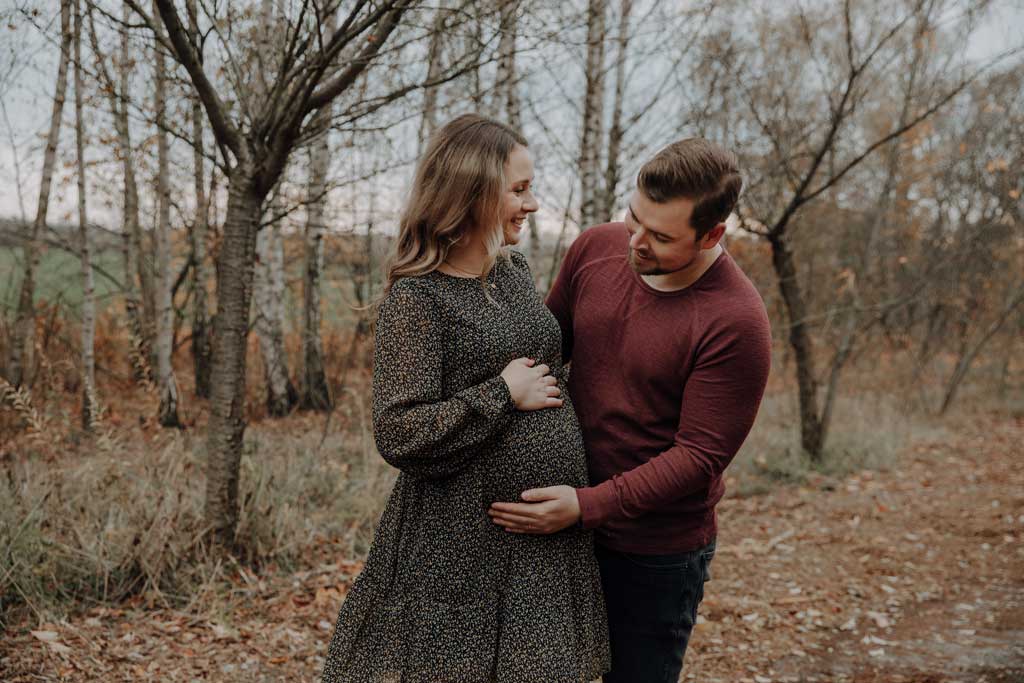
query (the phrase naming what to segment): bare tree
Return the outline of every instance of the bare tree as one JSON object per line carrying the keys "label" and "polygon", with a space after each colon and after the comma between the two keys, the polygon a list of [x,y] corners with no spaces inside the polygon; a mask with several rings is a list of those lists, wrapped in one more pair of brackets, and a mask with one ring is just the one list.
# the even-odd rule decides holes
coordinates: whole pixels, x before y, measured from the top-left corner
{"label": "bare tree", "polygon": [[[943,383],[938,413],[947,413],[972,369],[997,342],[1007,327],[1011,329],[1004,348],[1013,350],[1013,324],[1024,309],[1024,246],[1018,238],[1024,219],[1020,199],[1024,191],[1024,179],[1016,171],[1024,161],[1024,98],[1020,68],[1009,68],[978,82],[957,115],[937,123],[931,139],[936,139],[942,167],[931,178],[930,190],[938,207],[935,223],[919,259],[931,272],[923,299],[926,322],[918,334],[936,353],[926,353],[926,360],[934,360]],[[1006,362],[999,373],[1005,378]]]}
{"label": "bare tree", "polygon": [[614,212],[621,172],[620,167],[620,156],[624,134],[623,109],[625,97],[626,65],[629,53],[630,29],[630,18],[634,0],[621,0],[618,32],[616,41],[617,49],[615,65],[615,79],[612,115],[609,130],[603,194],[600,211],[603,220],[608,220]]}
{"label": "bare tree", "polygon": [[67,72],[72,43],[71,10],[71,0],[62,0],[60,5],[61,27],[60,57],[49,127],[43,159],[42,175],[36,212],[25,248],[25,269],[21,285],[13,337],[6,365],[7,380],[15,387],[29,383],[34,362],[35,336],[35,274],[39,266],[42,248],[41,235],[46,226],[52,182],[67,84]]}
{"label": "bare tree", "polygon": [[87,211],[86,163],[84,157],[83,91],[84,85],[82,75],[81,50],[82,19],[81,0],[75,0],[74,15],[74,97],[78,203],[78,214],[82,276],[82,295],[81,370],[83,395],[81,416],[83,429],[91,432],[99,417],[99,404],[95,380],[95,364],[94,347],[96,318],[93,269]]}
{"label": "bare tree", "polygon": [[[244,83],[234,82],[235,96],[245,120],[226,104],[171,0],[156,0],[159,18],[150,16],[135,0],[126,0],[155,34],[166,33],[170,52],[186,71],[202,103],[224,163],[223,173],[227,181],[227,210],[217,262],[217,313],[214,320],[214,348],[210,420],[208,428],[206,518],[221,543],[232,544],[238,517],[238,476],[244,426],[246,346],[257,233],[263,200],[280,177],[292,150],[305,137],[312,137],[309,122],[314,115],[352,87],[382,49],[413,0],[392,0],[369,7],[358,3],[333,32],[304,12],[296,20],[279,23],[284,39],[267,70],[269,95],[256,99],[244,91]],[[386,104],[405,93],[397,92],[374,103],[364,103],[361,111]],[[240,73],[229,63],[227,72]],[[210,17],[214,27],[218,17]]]}
{"label": "bare tree", "polygon": [[[321,276],[323,268],[323,239],[325,227],[324,220],[327,201],[327,179],[330,154],[329,140],[325,121],[320,123],[326,132],[314,140],[310,148],[309,178],[307,196],[307,217],[304,240],[302,347],[302,373],[300,405],[303,409],[324,411],[334,407],[325,371],[320,327],[321,319]],[[318,116],[329,118],[331,109],[325,108]]]}
{"label": "bare tree", "polygon": [[[443,70],[443,42],[445,30],[446,20],[450,12],[442,0],[434,12],[433,24],[429,40],[429,45],[427,55],[428,72],[427,81],[436,81]],[[422,121],[419,133],[419,147],[422,151],[428,137],[434,132],[438,124],[437,117],[439,85],[435,85],[424,88]]]}
{"label": "bare tree", "polygon": [[978,338],[964,344],[961,352],[953,371],[948,379],[939,413],[944,415],[951,406],[964,379],[981,352],[992,338],[999,332],[1010,318],[1014,314],[1024,306],[1024,281],[1012,293],[995,318]]}
{"label": "bare tree", "polygon": [[[976,76],[978,71],[965,71],[956,79],[951,78],[955,54],[949,49],[927,53],[929,60],[927,78],[922,74],[903,92],[907,115],[876,132],[868,126],[869,104],[878,93],[878,82],[891,80],[894,68],[907,66],[896,57],[912,53],[906,44],[922,31],[937,30],[932,19],[941,14],[934,2],[917,2],[895,19],[883,15],[854,17],[852,3],[813,14],[802,9],[776,23],[766,20],[756,40],[773,39],[778,55],[770,55],[755,43],[741,75],[749,117],[745,126],[757,132],[758,139],[745,141],[744,160],[755,175],[747,191],[743,209],[744,227],[766,239],[771,247],[773,268],[788,320],[788,339],[796,364],[803,448],[814,460],[822,459],[832,403],[823,404],[813,329],[814,318],[796,252],[798,219],[816,199],[830,198],[865,162],[949,104]],[[804,71],[805,82],[821,87],[797,89],[782,87],[783,79],[793,80],[795,68]],[[837,372],[851,351],[840,344],[831,366]],[[838,373],[827,381],[834,388]],[[852,327],[846,344],[852,343]]]}
{"label": "bare tree", "polygon": [[169,143],[166,118],[167,78],[166,56],[159,42],[154,47],[155,78],[154,83],[154,102],[157,143],[158,166],[156,188],[158,208],[155,235],[156,278],[157,288],[157,326],[156,343],[158,386],[160,401],[158,412],[159,423],[166,427],[181,427],[178,412],[178,391],[172,363],[174,319],[171,264],[170,216],[171,200],[169,177]]}
{"label": "bare tree", "polygon": [[599,197],[600,160],[601,142],[603,135],[605,62],[605,54],[607,0],[589,0],[587,14],[587,52],[585,72],[586,86],[582,114],[582,128],[579,160],[581,225],[588,226],[600,222],[605,218],[600,214],[603,205]]}
{"label": "bare tree", "polygon": [[[194,92],[190,95],[191,107],[192,138],[196,213],[189,231],[190,246],[192,253],[192,322],[191,343],[196,395],[209,398],[212,358],[212,342],[207,297],[207,283],[209,279],[206,246],[209,223],[209,212],[212,193],[206,193],[205,167],[204,118],[201,100]],[[199,29],[197,8],[195,0],[187,0],[187,10],[191,40],[196,47],[197,58],[201,64],[203,60],[202,37]]]}
{"label": "bare tree", "polygon": [[279,195],[276,191],[268,203],[267,224],[259,233],[257,239],[257,262],[255,276],[255,325],[265,374],[267,410],[270,415],[277,417],[287,415],[298,402],[298,394],[290,378],[284,344],[284,303],[286,295],[285,286],[283,245],[281,233],[281,221],[278,217],[283,211]]}
{"label": "bare tree", "polygon": [[[509,125],[516,130],[522,132],[522,111],[519,89],[519,77],[516,64],[518,29],[518,14],[521,4],[520,0],[508,0],[500,6],[498,61],[493,93],[497,101],[495,109],[500,112],[504,107],[504,115]],[[528,250],[529,260],[533,264],[535,284],[539,284],[540,272],[541,237],[535,213],[529,213],[528,218]]]}

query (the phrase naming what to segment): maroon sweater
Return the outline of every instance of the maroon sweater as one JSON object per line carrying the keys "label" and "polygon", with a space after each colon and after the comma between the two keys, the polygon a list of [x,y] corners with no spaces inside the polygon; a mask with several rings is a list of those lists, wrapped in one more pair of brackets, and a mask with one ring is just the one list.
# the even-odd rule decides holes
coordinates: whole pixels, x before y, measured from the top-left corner
{"label": "maroon sweater", "polygon": [[715,506],[724,494],[723,472],[744,441],[755,419],[770,368],[770,327],[760,295],[729,255],[724,252],[694,284],[675,292],[661,292],[649,287],[627,263],[628,234],[622,222],[586,229],[570,248],[546,303],[562,326],[564,361],[572,361],[569,388],[584,434],[591,486],[577,490],[584,527],[596,529],[596,542],[615,550],[644,554],[665,554],[695,550],[716,536]]}

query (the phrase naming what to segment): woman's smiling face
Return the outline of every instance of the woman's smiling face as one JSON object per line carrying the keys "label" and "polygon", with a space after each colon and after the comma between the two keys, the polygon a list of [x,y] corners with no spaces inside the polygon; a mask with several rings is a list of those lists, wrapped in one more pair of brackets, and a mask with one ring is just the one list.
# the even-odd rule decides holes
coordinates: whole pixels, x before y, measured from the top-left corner
{"label": "woman's smiling face", "polygon": [[507,181],[507,190],[504,195],[501,214],[502,220],[502,231],[505,245],[516,245],[520,240],[522,230],[529,214],[537,211],[538,205],[532,193],[531,187],[534,175],[534,166],[528,149],[520,144],[513,148],[505,165],[505,174]]}

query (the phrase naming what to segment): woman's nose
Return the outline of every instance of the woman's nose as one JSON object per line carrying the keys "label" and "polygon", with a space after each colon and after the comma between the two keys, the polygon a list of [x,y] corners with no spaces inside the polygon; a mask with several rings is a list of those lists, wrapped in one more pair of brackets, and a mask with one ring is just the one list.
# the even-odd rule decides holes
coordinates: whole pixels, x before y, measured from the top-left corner
{"label": "woman's nose", "polygon": [[528,213],[532,213],[537,211],[539,207],[538,203],[535,197],[531,193],[522,206],[523,210]]}

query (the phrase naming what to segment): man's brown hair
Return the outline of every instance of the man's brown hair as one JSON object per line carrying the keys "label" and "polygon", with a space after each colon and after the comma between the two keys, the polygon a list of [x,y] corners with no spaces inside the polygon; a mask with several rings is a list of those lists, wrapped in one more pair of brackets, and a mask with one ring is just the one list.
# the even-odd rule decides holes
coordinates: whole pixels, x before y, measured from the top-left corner
{"label": "man's brown hair", "polygon": [[695,202],[690,222],[697,233],[697,240],[701,239],[717,224],[725,221],[736,205],[743,184],[736,156],[727,150],[703,138],[689,138],[672,143],[660,151],[640,169],[637,181],[638,189],[654,202],[662,204],[675,199],[684,198]]}

